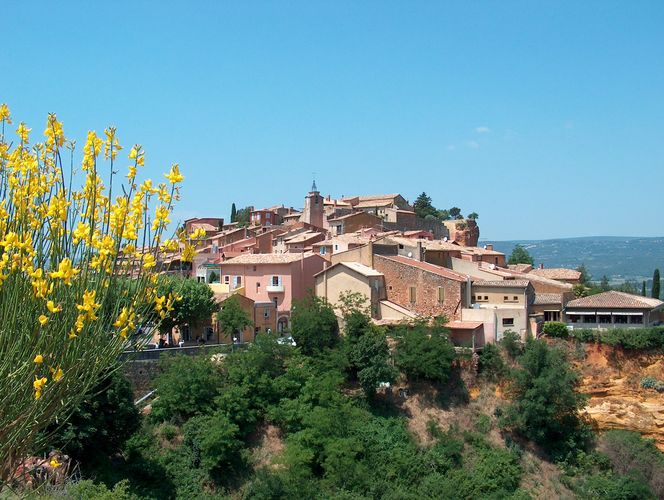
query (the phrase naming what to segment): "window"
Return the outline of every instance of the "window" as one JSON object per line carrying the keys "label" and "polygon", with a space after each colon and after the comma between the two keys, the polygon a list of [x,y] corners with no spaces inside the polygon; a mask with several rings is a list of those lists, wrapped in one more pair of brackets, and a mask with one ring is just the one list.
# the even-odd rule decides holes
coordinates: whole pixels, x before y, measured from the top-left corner
{"label": "window", "polygon": [[265,319],[269,319],[270,315],[270,311],[269,308],[265,308],[264,311],[264,317]]}
{"label": "window", "polygon": [[326,254],[326,248],[325,246],[321,246],[319,251],[321,256]]}
{"label": "window", "polygon": [[488,296],[484,296],[484,300],[483,298],[484,301],[488,301],[489,297],[488,299]]}
{"label": "window", "polygon": [[504,301],[507,302],[509,301],[509,297],[508,296],[504,296]]}
{"label": "window", "polygon": [[630,323],[637,324],[642,324],[643,322],[643,316],[641,315],[633,315],[635,316],[630,316]]}
{"label": "window", "polygon": [[281,282],[281,278],[278,276],[272,276],[271,283],[272,281],[272,286],[280,286]]}
{"label": "window", "polygon": [[334,250],[337,251],[339,247],[338,244],[335,244],[334,246]]}
{"label": "window", "polygon": [[224,282],[225,284],[229,284],[230,282],[230,276],[226,275],[224,277]]}
{"label": "window", "polygon": [[518,296],[513,296],[513,300],[516,301],[518,301]]}
{"label": "window", "polygon": [[342,234],[342,225],[336,225],[336,234]]}
{"label": "window", "polygon": [[503,318],[502,321],[502,326],[505,327],[513,327],[514,325],[514,318]]}
{"label": "window", "polygon": [[409,300],[411,304],[415,304],[416,302],[416,287],[411,286],[410,288],[409,286]]}
{"label": "window", "polygon": [[253,271],[256,272],[257,268],[256,266],[253,266]]}
{"label": "window", "polygon": [[257,293],[260,292],[260,282],[257,282],[256,285],[256,291]]}
{"label": "window", "polygon": [[402,244],[400,244],[398,245],[399,249],[404,249],[404,245]]}
{"label": "window", "polygon": [[444,298],[445,296],[444,291],[444,287],[438,287],[437,290],[437,299],[439,304],[445,303],[444,302]]}

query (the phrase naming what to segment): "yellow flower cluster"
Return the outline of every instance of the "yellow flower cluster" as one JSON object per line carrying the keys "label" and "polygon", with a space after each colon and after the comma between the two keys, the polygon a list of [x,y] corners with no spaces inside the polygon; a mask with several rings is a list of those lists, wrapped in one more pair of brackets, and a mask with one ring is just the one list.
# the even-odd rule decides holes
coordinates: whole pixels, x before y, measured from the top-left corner
{"label": "yellow flower cluster", "polygon": [[[49,381],[57,382],[71,373],[70,366],[80,366],[83,354],[66,346],[80,345],[69,341],[82,336],[97,335],[104,340],[109,330],[114,332],[118,347],[155,311],[162,319],[173,310],[174,296],[158,297],[145,291],[158,269],[160,252],[177,252],[182,244],[176,239],[161,240],[161,235],[171,222],[173,202],[179,199],[179,185],[184,179],[177,164],[165,175],[167,181],[156,186],[150,181],[136,182],[138,170],[145,165],[145,152],[140,144],[129,149],[126,181],[120,186],[114,183],[115,163],[120,161],[122,148],[115,127],[106,128],[102,136],[89,130],[82,149],[80,174],[65,164],[68,156],[73,166],[76,143],[67,139],[62,124],[53,113],[48,115],[42,142],[31,143],[31,129],[21,121],[15,130],[18,140],[5,140],[5,129],[13,121],[7,104],[0,105],[0,293],[0,301],[15,300],[23,315],[32,314],[34,321],[25,326],[40,352],[30,351],[30,358],[22,361],[27,371],[24,379],[32,380],[34,399],[39,400],[44,395]],[[110,163],[110,175],[100,173],[100,161]],[[53,362],[46,373],[45,358]],[[185,245],[184,254],[192,253]]]}

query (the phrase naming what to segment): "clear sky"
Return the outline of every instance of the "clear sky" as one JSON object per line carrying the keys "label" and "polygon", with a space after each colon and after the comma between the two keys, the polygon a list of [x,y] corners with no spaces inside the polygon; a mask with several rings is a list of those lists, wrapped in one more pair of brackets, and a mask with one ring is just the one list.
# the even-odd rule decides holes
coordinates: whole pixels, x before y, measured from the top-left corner
{"label": "clear sky", "polygon": [[440,209],[456,205],[466,213],[477,211],[483,239],[541,238],[590,235],[664,236],[664,1],[644,1],[382,1],[181,1],[3,1],[1,8],[3,42],[0,46],[0,101],[10,104],[15,120],[23,120],[40,132],[49,111],[57,112],[68,134],[83,143],[86,130],[116,125],[125,147],[138,142],[146,147],[148,172],[154,177],[177,161],[187,178],[177,216],[228,216],[231,204],[268,206],[280,203],[301,207],[314,171],[320,192],[334,196],[399,192],[412,201],[424,189]]}

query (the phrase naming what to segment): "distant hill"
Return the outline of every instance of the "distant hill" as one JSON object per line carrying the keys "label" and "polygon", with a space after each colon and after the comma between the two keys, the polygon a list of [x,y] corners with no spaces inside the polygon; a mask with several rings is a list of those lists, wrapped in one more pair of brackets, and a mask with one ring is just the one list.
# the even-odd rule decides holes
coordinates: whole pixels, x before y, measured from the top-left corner
{"label": "distant hill", "polygon": [[600,280],[603,275],[607,275],[613,283],[628,280],[635,280],[639,282],[651,279],[654,269],[658,268],[664,272],[664,237],[605,237],[600,236],[543,240],[495,241],[481,241],[479,246],[492,242],[495,249],[509,255],[517,243],[523,245],[533,257],[536,265],[542,263],[547,267],[558,267],[575,268],[584,263],[594,280]]}

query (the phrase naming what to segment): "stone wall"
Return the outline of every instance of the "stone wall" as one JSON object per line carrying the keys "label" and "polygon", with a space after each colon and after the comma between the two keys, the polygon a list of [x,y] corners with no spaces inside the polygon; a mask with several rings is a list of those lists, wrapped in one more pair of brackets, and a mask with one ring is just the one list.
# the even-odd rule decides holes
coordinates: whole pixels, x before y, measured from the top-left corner
{"label": "stone wall", "polygon": [[[432,316],[446,315],[450,320],[460,320],[466,283],[450,279],[420,268],[394,261],[379,255],[374,255],[374,268],[385,276],[385,283],[387,291],[387,299],[419,315]],[[410,286],[415,286],[415,304],[410,302]],[[443,303],[439,303],[438,288],[443,286],[444,294]]]}
{"label": "stone wall", "polygon": [[161,373],[159,360],[136,360],[126,362],[123,368],[124,374],[131,383],[134,395],[134,400],[138,399],[154,389],[154,379]]}

